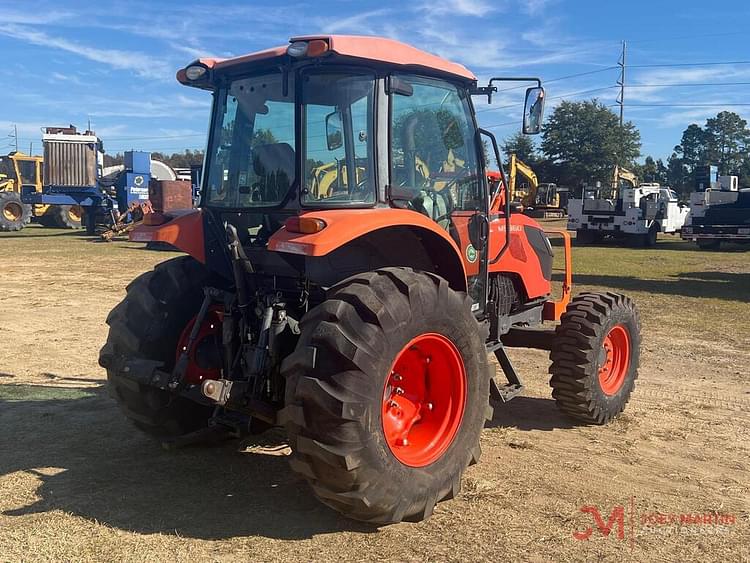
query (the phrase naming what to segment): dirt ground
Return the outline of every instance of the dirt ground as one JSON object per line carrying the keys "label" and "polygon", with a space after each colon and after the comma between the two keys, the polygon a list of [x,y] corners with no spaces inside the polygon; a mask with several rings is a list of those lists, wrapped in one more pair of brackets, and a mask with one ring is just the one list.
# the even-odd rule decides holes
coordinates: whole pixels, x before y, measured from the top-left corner
{"label": "dirt ground", "polygon": [[[607,427],[578,426],[559,414],[549,394],[546,353],[517,350],[511,354],[528,387],[525,395],[497,408],[482,437],[483,460],[467,470],[460,497],[440,504],[429,521],[374,529],[342,518],[320,504],[287,466],[282,434],[273,432],[245,443],[167,451],[133,429],[106,394],[104,371],[97,365],[98,352],[107,335],[106,313],[123,297],[127,282],[173,254],[145,251],[141,245],[124,242],[96,243],[74,233],[31,227],[20,234],[0,233],[0,561],[77,560],[131,561],[328,560],[464,561],[489,560],[560,561],[750,561],[750,251],[738,248],[720,252],[699,252],[691,245],[665,236],[653,250],[597,246],[575,249],[576,290],[606,288],[630,294],[639,305],[643,326],[642,362],[637,388],[624,414]],[[574,537],[590,529],[588,540]]]}

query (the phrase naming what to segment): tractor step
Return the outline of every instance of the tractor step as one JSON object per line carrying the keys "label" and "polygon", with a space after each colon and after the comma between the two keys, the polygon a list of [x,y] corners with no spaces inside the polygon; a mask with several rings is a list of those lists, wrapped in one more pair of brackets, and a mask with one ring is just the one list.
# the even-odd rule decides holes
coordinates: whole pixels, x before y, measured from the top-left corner
{"label": "tractor step", "polygon": [[512,364],[501,341],[490,348],[494,353],[503,372],[509,383],[499,386],[493,377],[490,381],[490,394],[493,399],[507,402],[513,399],[524,390],[524,386],[518,374]]}
{"label": "tractor step", "polygon": [[491,394],[492,398],[506,402],[508,402],[520,394],[521,394],[525,387],[522,384],[510,383],[500,386],[492,379],[491,390]]}

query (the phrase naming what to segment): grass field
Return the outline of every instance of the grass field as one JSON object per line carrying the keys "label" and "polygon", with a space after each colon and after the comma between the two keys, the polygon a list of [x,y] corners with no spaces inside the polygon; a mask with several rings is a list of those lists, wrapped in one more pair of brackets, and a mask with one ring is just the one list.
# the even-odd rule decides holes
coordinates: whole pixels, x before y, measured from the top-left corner
{"label": "grass field", "polygon": [[[607,427],[578,426],[559,414],[549,394],[546,353],[536,351],[511,351],[528,389],[525,395],[497,408],[482,436],[483,460],[467,471],[459,498],[439,505],[430,521],[374,529],[346,520],[319,504],[302,481],[288,470],[282,433],[274,431],[244,443],[167,452],[132,428],[106,394],[104,371],[97,365],[98,351],[106,338],[105,318],[134,277],[175,254],[146,251],[142,245],[125,242],[99,243],[74,233],[31,227],[21,232],[0,234],[0,561],[79,560],[131,561],[330,560],[466,561],[475,560],[578,561],[663,560],[749,561],[750,553],[750,252],[740,247],[714,252],[699,252],[693,245],[665,236],[653,250],[599,246],[574,248],[575,290],[615,290],[631,295],[640,309],[643,327],[642,361],[637,388],[624,414]],[[598,531],[586,506],[598,507],[605,524],[614,508],[623,507],[623,539],[616,524],[606,538]],[[678,523],[681,515],[726,515],[724,525]],[[589,540],[575,540],[573,533],[591,527]]]}

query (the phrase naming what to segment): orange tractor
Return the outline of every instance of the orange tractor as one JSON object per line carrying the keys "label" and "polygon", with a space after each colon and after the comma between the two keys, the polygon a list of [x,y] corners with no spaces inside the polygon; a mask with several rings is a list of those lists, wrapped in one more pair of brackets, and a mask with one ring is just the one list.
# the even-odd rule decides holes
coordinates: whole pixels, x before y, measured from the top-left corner
{"label": "orange tractor", "polygon": [[[108,315],[109,337],[99,356],[114,397],[137,427],[173,444],[193,443],[213,434],[241,435],[283,425],[292,449],[291,468],[308,481],[319,500],[350,517],[379,524],[428,518],[437,502],[457,495],[465,468],[480,458],[480,432],[492,412],[489,400],[509,401],[524,388],[506,353],[506,346],[550,350],[552,394],[563,412],[585,423],[604,424],[622,411],[634,387],[639,360],[640,330],[637,310],[630,298],[614,293],[582,294],[571,300],[570,238],[561,232],[566,268],[561,300],[552,299],[553,249],[545,232],[533,219],[511,210],[504,173],[488,170],[485,147],[501,162],[494,136],[477,125],[472,96],[491,98],[501,80],[535,81],[526,93],[523,132],[539,132],[545,93],[537,79],[493,78],[487,86],[478,86],[476,77],[464,67],[395,41],[371,37],[314,36],[294,38],[287,45],[227,60],[199,59],[176,74],[180,83],[213,92],[213,106],[200,209],[150,215],[131,234],[131,240],[168,242],[188,254],[165,262],[130,283],[125,299]],[[317,169],[328,166],[342,176],[323,190],[315,190]],[[493,352],[508,383],[497,383],[488,356]]]}

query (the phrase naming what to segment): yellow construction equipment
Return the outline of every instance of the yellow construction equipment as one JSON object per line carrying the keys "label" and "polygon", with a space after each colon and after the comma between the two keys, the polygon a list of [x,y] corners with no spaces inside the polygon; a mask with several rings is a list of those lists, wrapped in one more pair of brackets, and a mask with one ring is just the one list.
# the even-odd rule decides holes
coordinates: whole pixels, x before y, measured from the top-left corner
{"label": "yellow construction equipment", "polygon": [[32,205],[23,204],[21,200],[21,193],[23,189],[42,192],[42,173],[43,157],[26,155],[18,150],[5,156],[0,156],[0,231],[11,231],[20,230],[34,217],[41,225],[62,228],[80,228],[82,211],[79,206],[59,205]]}
{"label": "yellow construction equipment", "polygon": [[[561,204],[560,191],[556,184],[550,183],[540,184],[536,175],[529,165],[518,159],[515,154],[511,154],[510,160],[509,183],[509,192],[511,196],[511,201],[520,204],[523,212],[532,217],[561,217],[565,214]],[[528,184],[520,185],[517,180],[518,173],[528,180]]]}
{"label": "yellow construction equipment", "polygon": [[[536,175],[529,165],[517,158],[516,154],[510,154],[509,191],[511,202],[519,203],[525,206],[524,202],[530,194],[535,194],[538,188],[538,180]],[[519,185],[517,181],[517,176],[519,173],[528,180],[528,184],[524,185]]]}

